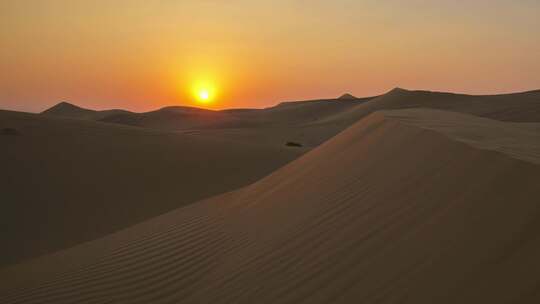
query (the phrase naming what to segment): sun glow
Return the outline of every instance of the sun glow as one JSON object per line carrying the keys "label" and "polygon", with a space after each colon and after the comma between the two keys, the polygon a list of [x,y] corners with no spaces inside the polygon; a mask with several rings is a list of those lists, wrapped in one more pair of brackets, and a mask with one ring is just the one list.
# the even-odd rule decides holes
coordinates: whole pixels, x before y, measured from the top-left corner
{"label": "sun glow", "polygon": [[183,102],[190,103],[195,106],[199,106],[216,109],[222,107],[225,96],[228,96],[231,83],[231,79],[235,78],[234,74],[229,73],[230,69],[226,63],[226,60],[221,58],[221,56],[204,56],[204,54],[197,54],[188,57],[189,61],[185,58],[180,59],[171,65],[171,71],[175,71],[171,78],[174,82],[177,89],[179,83],[182,85],[179,98]]}
{"label": "sun glow", "polygon": [[200,100],[202,101],[206,101],[208,100],[210,96],[208,91],[206,90],[201,90],[198,95]]}
{"label": "sun glow", "polygon": [[200,104],[208,104],[213,102],[216,96],[216,86],[209,82],[199,82],[193,86],[192,91],[193,96],[196,102]]}

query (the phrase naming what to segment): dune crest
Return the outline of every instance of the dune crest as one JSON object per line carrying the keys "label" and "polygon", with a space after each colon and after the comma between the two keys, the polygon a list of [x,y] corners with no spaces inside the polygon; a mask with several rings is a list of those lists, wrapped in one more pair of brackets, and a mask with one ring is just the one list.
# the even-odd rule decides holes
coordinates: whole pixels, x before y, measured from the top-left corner
{"label": "dune crest", "polygon": [[351,100],[356,99],[358,98],[348,93],[346,93],[342,95],[337,99],[340,100]]}

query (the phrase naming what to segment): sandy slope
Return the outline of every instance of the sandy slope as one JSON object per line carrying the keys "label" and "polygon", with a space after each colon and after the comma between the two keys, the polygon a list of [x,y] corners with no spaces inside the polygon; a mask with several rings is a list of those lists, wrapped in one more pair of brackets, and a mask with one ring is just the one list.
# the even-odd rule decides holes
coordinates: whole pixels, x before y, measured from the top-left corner
{"label": "sandy slope", "polygon": [[195,135],[167,133],[88,121],[49,118],[37,115],[5,111],[0,111],[0,129],[9,128],[17,130],[18,135],[0,135],[0,198],[2,209],[0,213],[2,248],[0,255],[0,265],[60,249],[113,232],[192,202],[252,183],[303,153],[301,148],[291,149],[282,145],[274,147],[235,142],[214,138],[202,138]]}
{"label": "sandy slope", "polygon": [[[0,271],[0,303],[422,303],[537,303],[540,299],[540,225],[538,143],[528,141],[539,126],[532,124],[515,125],[467,115],[419,110],[408,110],[372,114],[317,148],[265,178],[245,188],[196,203],[102,239]],[[508,140],[497,140],[501,126],[505,131],[504,138],[515,136],[510,149],[505,148]]]}
{"label": "sandy slope", "polygon": [[381,114],[394,119],[398,119],[400,122],[431,130],[437,131],[451,138],[468,144],[481,149],[491,150],[510,155],[512,157],[534,163],[540,164],[540,123],[507,123],[454,112],[436,110],[420,109],[407,109],[405,110],[382,111]]}

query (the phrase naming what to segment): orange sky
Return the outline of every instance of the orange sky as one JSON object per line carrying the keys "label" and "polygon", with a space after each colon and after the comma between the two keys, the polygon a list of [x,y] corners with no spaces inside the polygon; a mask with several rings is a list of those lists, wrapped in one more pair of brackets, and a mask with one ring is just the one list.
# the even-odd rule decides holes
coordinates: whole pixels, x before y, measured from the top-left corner
{"label": "orange sky", "polygon": [[216,92],[213,108],[247,107],[264,107],[286,100],[334,97],[346,92],[361,96],[380,94],[394,87],[477,93],[494,93],[540,89],[540,0],[508,1],[499,0],[455,1],[443,0],[377,1],[373,0],[309,1],[254,1],[182,0],[140,1],[2,0],[0,6],[0,108],[27,111],[40,111],[60,101],[67,101],[86,107],[99,109],[116,108],[144,111],[168,105],[194,105],[193,88],[198,82],[213,82]]}

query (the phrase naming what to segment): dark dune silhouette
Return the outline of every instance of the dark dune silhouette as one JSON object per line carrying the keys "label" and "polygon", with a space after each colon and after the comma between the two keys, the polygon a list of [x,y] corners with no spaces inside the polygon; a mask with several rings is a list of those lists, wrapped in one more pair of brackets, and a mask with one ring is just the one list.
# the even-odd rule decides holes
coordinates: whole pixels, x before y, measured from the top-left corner
{"label": "dark dune silhouette", "polygon": [[125,113],[110,115],[99,120],[103,122],[129,125],[162,130],[179,130],[205,128],[218,128],[235,127],[249,125],[249,122],[234,117],[234,116],[215,111],[205,110],[193,108],[173,107],[169,107],[155,111],[144,113]]}
{"label": "dark dune silhouette", "polygon": [[344,100],[351,100],[356,99],[358,98],[348,93],[346,93],[344,94],[337,99]]}
{"label": "dark dune silhouette", "polygon": [[120,110],[111,110],[97,111],[86,109],[64,102],[60,103],[40,113],[47,116],[58,116],[68,118],[84,119],[156,129],[169,130],[213,129],[226,128],[250,128],[256,126],[274,126],[278,124],[299,124],[308,122],[341,112],[373,98],[341,98],[335,99],[330,99],[284,102],[272,107],[264,109],[243,109],[209,110],[192,107],[178,106],[165,107],[154,111],[139,113]]}
{"label": "dark dune silhouette", "polygon": [[70,103],[66,102],[60,102],[54,106],[42,112],[42,114],[61,117],[68,118],[83,119],[94,120],[98,120],[102,119],[111,115],[126,114],[131,112],[125,110],[121,110],[117,109],[100,111],[92,110],[80,107]]}

